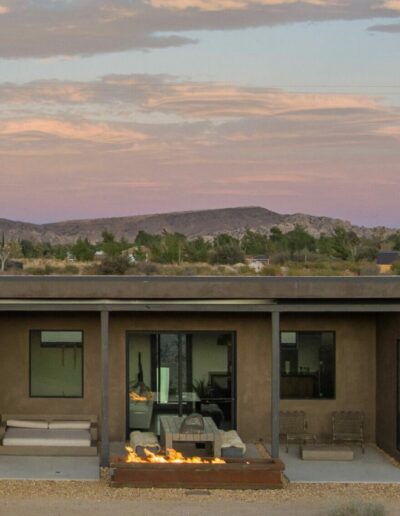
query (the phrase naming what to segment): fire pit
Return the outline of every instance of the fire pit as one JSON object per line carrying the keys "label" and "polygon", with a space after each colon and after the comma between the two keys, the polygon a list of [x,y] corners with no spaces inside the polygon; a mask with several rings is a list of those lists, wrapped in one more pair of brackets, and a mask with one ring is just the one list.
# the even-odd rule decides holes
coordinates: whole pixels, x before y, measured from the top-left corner
{"label": "fire pit", "polygon": [[266,459],[226,459],[193,457],[185,459],[178,451],[168,449],[166,455],[156,455],[150,452],[146,452],[146,458],[142,458],[136,455],[133,450],[128,448],[128,455],[124,457],[114,457],[111,464],[112,472],[111,485],[117,487],[152,488],[150,487],[168,488],[232,489],[256,489],[283,488],[282,475],[284,465],[280,460]]}

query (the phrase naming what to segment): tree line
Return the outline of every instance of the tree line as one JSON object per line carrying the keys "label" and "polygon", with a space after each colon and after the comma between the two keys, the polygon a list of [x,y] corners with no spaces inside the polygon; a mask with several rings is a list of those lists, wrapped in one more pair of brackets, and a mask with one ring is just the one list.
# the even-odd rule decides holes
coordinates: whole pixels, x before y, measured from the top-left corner
{"label": "tree line", "polygon": [[248,229],[240,238],[227,234],[220,234],[212,238],[198,237],[190,240],[183,234],[164,231],[160,234],[155,234],[139,231],[134,241],[130,242],[124,238],[118,239],[110,231],[103,231],[101,241],[93,243],[87,238],[79,238],[71,244],[52,244],[48,242],[37,242],[25,239],[8,241],[4,233],[0,241],[0,269],[4,270],[7,260],[22,258],[30,259],[41,258],[64,260],[68,258],[82,262],[88,262],[94,259],[96,251],[102,251],[105,259],[123,262],[130,252],[138,262],[142,261],[164,264],[198,263],[221,264],[233,264],[244,262],[246,256],[267,255],[272,263],[283,265],[290,261],[302,262],[332,259],[351,261],[374,261],[381,248],[387,249],[400,250],[400,232],[393,234],[386,239],[360,237],[353,231],[338,226],[332,234],[323,234],[318,237],[313,236],[298,224],[291,230],[285,233],[278,227],[272,227],[268,235]]}

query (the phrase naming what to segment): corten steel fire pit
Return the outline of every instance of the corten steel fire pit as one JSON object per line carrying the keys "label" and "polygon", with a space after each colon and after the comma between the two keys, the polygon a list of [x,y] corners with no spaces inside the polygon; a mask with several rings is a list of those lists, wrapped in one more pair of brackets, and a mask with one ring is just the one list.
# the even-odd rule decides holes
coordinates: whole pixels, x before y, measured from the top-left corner
{"label": "corten steel fire pit", "polygon": [[112,470],[111,485],[117,487],[150,488],[227,489],[259,489],[282,488],[284,464],[278,459],[225,459],[225,463],[218,464],[206,463],[127,463],[123,457],[113,457],[111,465]]}

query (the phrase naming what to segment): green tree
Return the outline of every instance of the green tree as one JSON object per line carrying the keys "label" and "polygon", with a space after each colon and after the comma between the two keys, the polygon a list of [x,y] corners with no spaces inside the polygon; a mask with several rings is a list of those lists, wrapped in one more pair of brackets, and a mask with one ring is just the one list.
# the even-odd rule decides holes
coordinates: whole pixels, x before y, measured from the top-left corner
{"label": "green tree", "polygon": [[119,256],[122,252],[130,247],[130,245],[124,237],[120,241],[116,240],[114,234],[108,231],[104,231],[102,234],[102,241],[97,244],[97,248],[103,251],[109,257],[114,257]]}
{"label": "green tree", "polygon": [[267,253],[268,243],[268,236],[247,229],[241,240],[241,247],[247,255],[261,255]]}
{"label": "green tree", "polygon": [[390,242],[393,250],[400,251],[400,232],[396,232],[388,237],[386,241]]}
{"label": "green tree", "polygon": [[286,240],[288,249],[292,259],[296,252],[297,253],[308,251],[312,252],[316,250],[316,242],[315,238],[308,233],[300,225],[296,225],[294,229],[284,235],[284,239]]}
{"label": "green tree", "polygon": [[88,261],[92,260],[94,255],[95,249],[93,245],[89,241],[87,238],[83,239],[79,237],[76,243],[71,247],[71,251],[78,261]]}
{"label": "green tree", "polygon": [[30,259],[39,257],[38,256],[38,252],[35,245],[34,244],[31,240],[24,239],[20,242],[22,254],[24,258],[30,258]]}
{"label": "green tree", "polygon": [[185,256],[186,259],[191,262],[207,262],[210,251],[212,248],[211,244],[200,237],[186,243]]}
{"label": "green tree", "polygon": [[241,249],[239,240],[227,234],[221,234],[216,236],[213,243],[213,249],[209,256],[209,260],[211,263],[228,264],[233,264],[238,263],[243,261],[245,257],[243,250]]}
{"label": "green tree", "polygon": [[336,227],[333,234],[332,239],[332,250],[333,256],[337,257],[343,260],[347,260],[350,259],[354,260],[356,255],[357,247],[360,241],[358,237],[354,231],[348,231],[341,227]]}
{"label": "green tree", "polygon": [[183,234],[177,233],[170,233],[164,230],[160,240],[156,247],[150,246],[152,258],[161,263],[168,263],[170,264],[175,263],[179,264],[183,261],[187,244],[186,238]]}
{"label": "green tree", "polygon": [[22,252],[20,243],[12,240],[6,241],[5,234],[3,233],[0,240],[0,271],[4,273],[8,260],[11,258],[17,258],[21,256]]}

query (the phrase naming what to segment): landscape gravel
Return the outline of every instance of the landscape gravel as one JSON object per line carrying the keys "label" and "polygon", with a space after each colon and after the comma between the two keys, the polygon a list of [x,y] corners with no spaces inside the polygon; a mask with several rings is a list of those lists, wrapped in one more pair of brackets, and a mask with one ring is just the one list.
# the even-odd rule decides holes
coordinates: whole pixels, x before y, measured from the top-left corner
{"label": "landscape gravel", "polygon": [[114,488],[110,486],[107,477],[99,481],[62,481],[0,480],[0,498],[4,500],[8,499],[63,498],[70,498],[99,501],[124,500],[136,500],[167,501],[195,499],[196,503],[200,502],[209,503],[214,501],[227,499],[240,502],[264,502],[277,503],[301,501],[326,502],[329,498],[333,502],[358,499],[364,501],[382,501],[400,504],[400,484],[290,484],[283,490],[214,490],[197,492],[183,489],[152,489]]}

